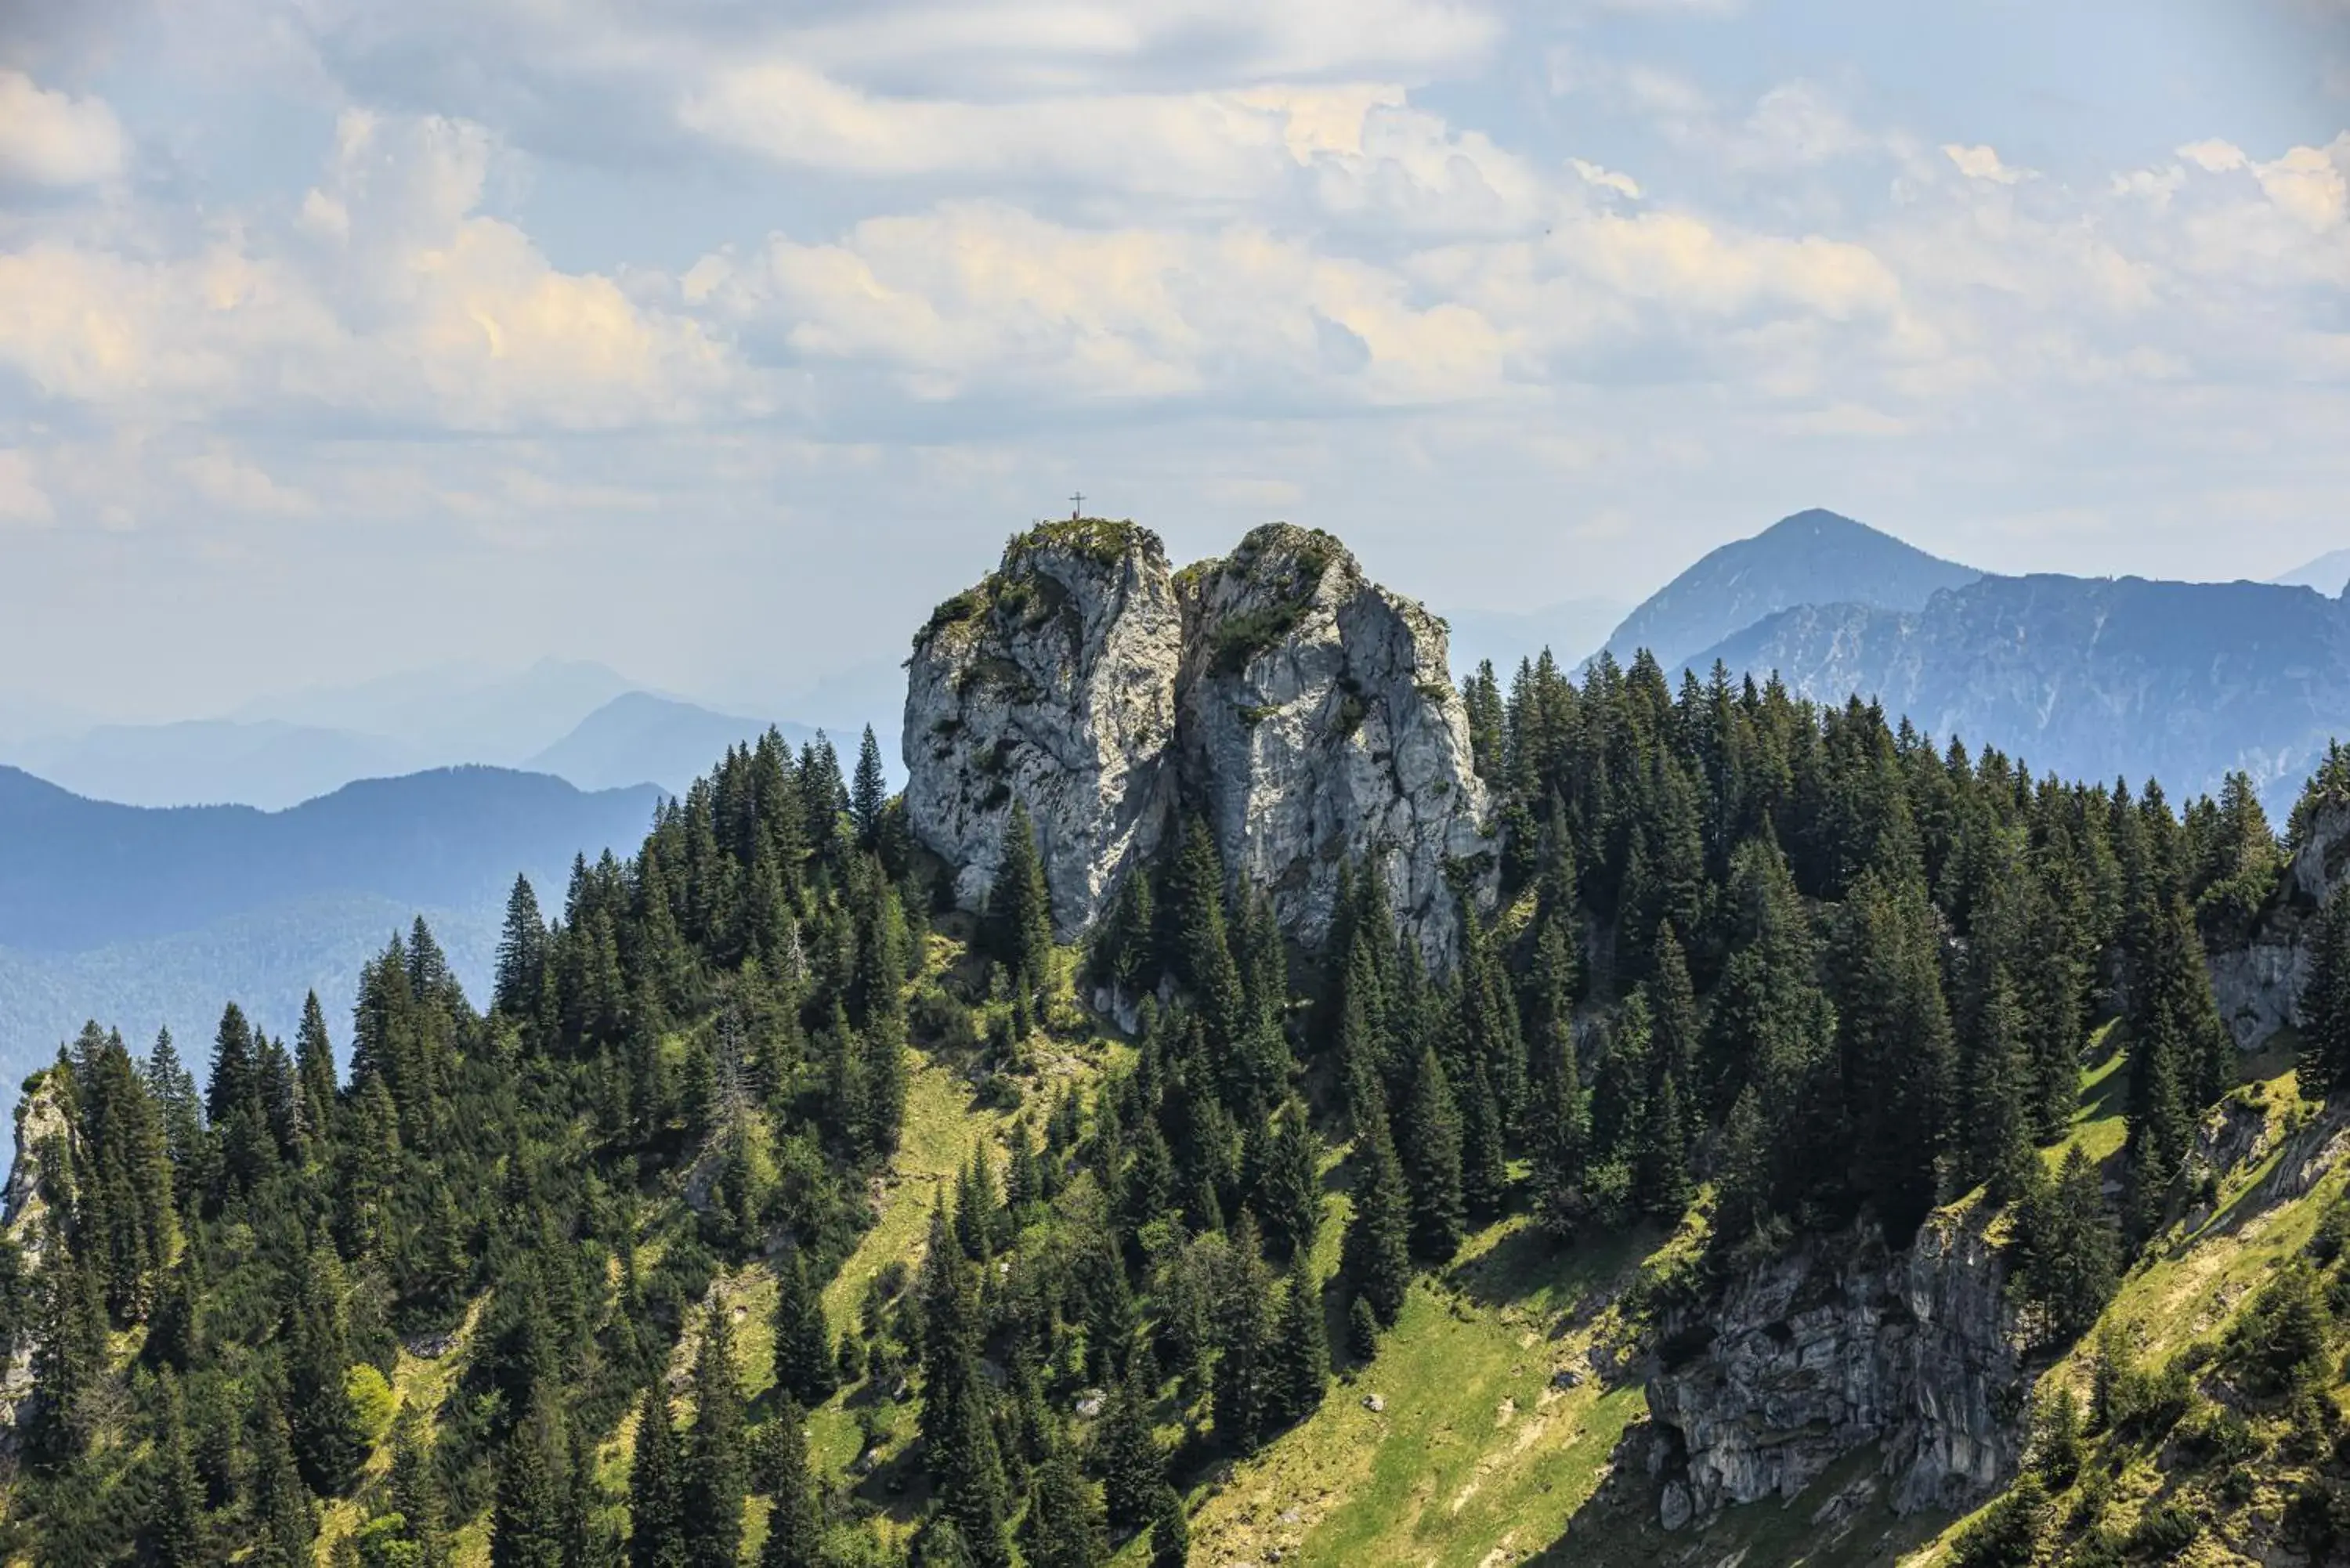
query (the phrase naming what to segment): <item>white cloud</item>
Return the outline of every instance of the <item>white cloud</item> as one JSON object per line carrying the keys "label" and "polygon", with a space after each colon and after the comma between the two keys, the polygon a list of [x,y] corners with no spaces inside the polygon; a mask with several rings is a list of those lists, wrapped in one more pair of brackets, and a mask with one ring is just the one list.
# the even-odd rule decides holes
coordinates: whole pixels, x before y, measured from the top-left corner
{"label": "white cloud", "polygon": [[1941,150],[1954,166],[1967,178],[2007,185],[2012,185],[2033,176],[2033,171],[2005,165],[1995,150],[1988,145],[1967,146],[1956,144],[1945,144]]}
{"label": "white cloud", "polygon": [[1638,200],[1642,193],[1637,181],[1627,174],[1609,171],[1598,165],[1578,158],[1568,160],[1568,165],[1586,183],[1597,188],[1612,191],[1631,199]]}
{"label": "white cloud", "polygon": [[490,143],[479,128],[442,120],[389,122],[353,114],[343,119],[327,178],[304,202],[300,237],[226,227],[176,251],[151,239],[134,250],[72,241],[38,242],[0,255],[0,356],[46,394],[134,417],[213,419],[233,411],[335,416],[458,430],[588,429],[672,421],[710,411],[746,394],[723,348],[686,317],[639,304],[609,276],[556,269],[516,226],[477,213]]}
{"label": "white cloud", "polygon": [[1500,388],[1507,344],[1493,325],[1457,303],[1419,303],[1403,278],[1366,264],[1319,254],[1304,244],[1243,226],[1210,234],[1137,228],[1098,232],[1060,225],[1000,204],[951,203],[923,214],[864,221],[832,244],[775,239],[752,265],[698,269],[693,286],[751,331],[774,334],[804,363],[884,367],[907,396],[933,402],[1012,388],[1051,403],[1076,398],[1152,400],[1207,396],[1291,398],[1306,387],[1345,404],[1409,403],[1487,395]]}
{"label": "white cloud", "polygon": [[1279,205],[1304,197],[1336,215],[1371,215],[1412,227],[1482,227],[1524,221],[1539,183],[1531,167],[1480,134],[1457,132],[1438,117],[1411,108],[1401,85],[1270,86],[1187,93],[1056,96],[999,102],[879,98],[826,78],[798,63],[770,63],[723,70],[680,106],[680,120],[696,132],[788,164],[837,177],[956,179],[1028,188],[1077,185],[1097,200]]}
{"label": "white cloud", "polygon": [[58,189],[98,183],[120,174],[128,155],[128,140],[112,109],[102,100],[44,89],[21,72],[0,68],[0,183],[19,182]]}

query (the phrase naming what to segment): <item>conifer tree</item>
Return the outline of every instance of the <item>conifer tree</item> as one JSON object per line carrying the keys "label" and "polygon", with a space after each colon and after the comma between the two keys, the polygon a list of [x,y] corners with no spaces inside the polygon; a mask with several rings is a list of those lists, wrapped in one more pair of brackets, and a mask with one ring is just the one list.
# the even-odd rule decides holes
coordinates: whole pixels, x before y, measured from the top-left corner
{"label": "conifer tree", "polygon": [[1135,1365],[1113,1390],[1105,1407],[1094,1440],[1103,1480],[1107,1516],[1113,1528],[1139,1529],[1146,1526],[1159,1490],[1165,1485],[1166,1461],[1156,1437],[1151,1417],[1152,1390],[1143,1385],[1139,1356]]}
{"label": "conifer tree", "polygon": [[1312,1130],[1304,1104],[1293,1097],[1275,1117],[1257,1199],[1263,1213],[1268,1238],[1278,1253],[1292,1256],[1311,1251],[1319,1228],[1323,1198],[1319,1168],[1319,1144]]}
{"label": "conifer tree", "polygon": [[850,790],[849,813],[859,847],[870,852],[879,848],[881,823],[889,794],[880,748],[869,723],[864,728]]}
{"label": "conifer tree", "polygon": [[2029,1064],[2025,1057],[2023,1031],[2014,988],[2003,968],[1994,967],[1980,1006],[1973,1044],[1966,1067],[1967,1146],[1964,1151],[1966,1179],[1988,1183],[1993,1202],[2007,1202],[2023,1190],[2035,1158],[2031,1145],[2030,1109],[2026,1098]]}
{"label": "conifer tree", "polygon": [[1237,1063],[1238,1055],[1228,1049],[1243,1040],[1248,1030],[1246,1000],[1241,974],[1229,944],[1224,908],[1224,871],[1213,840],[1203,822],[1191,818],[1185,823],[1159,911],[1162,925],[1161,945],[1167,967],[1198,1001],[1201,1015],[1211,1038],[1226,1050],[1226,1059]]}
{"label": "conifer tree", "polygon": [[1096,1568],[1107,1556],[1099,1504],[1066,1437],[1055,1432],[1049,1438],[1045,1460],[1037,1467],[1022,1532],[1024,1559],[1030,1568]]}
{"label": "conifer tree", "polygon": [[1052,917],[1045,876],[1033,827],[1024,802],[1014,801],[1003,832],[996,874],[989,892],[983,928],[985,949],[1013,978],[1017,992],[1033,998],[1051,981]]}
{"label": "conifer tree", "polygon": [[1161,1488],[1151,1517],[1150,1568],[1183,1568],[1190,1559],[1190,1542],[1187,1512],[1183,1496],[1171,1485]]}
{"label": "conifer tree", "polygon": [[349,1367],[343,1273],[330,1249],[317,1248],[307,1255],[285,1314],[286,1415],[296,1459],[305,1480],[322,1496],[340,1492],[364,1457],[366,1440],[346,1385]]}
{"label": "conifer tree", "polygon": [[424,1422],[413,1406],[403,1406],[394,1427],[390,1479],[391,1501],[404,1521],[406,1538],[414,1547],[416,1568],[448,1568],[450,1553],[447,1537],[447,1502],[438,1470],[425,1441]]}
{"label": "conifer tree", "polygon": [[648,1386],[640,1404],[634,1445],[629,1499],[631,1530],[627,1546],[629,1568],[686,1568],[682,1460],[678,1436],[663,1390],[657,1383]]}
{"label": "conifer tree", "polygon": [[1261,1237],[1252,1214],[1244,1210],[1232,1230],[1215,1304],[1215,1334],[1220,1353],[1215,1365],[1211,1403],[1217,1442],[1228,1452],[1243,1456],[1254,1452],[1267,1431],[1274,1342],[1270,1280],[1260,1255]]}
{"label": "conifer tree", "polygon": [[149,1552],[161,1568],[193,1568],[208,1560],[202,1511],[203,1495],[190,1455],[183,1399],[178,1380],[167,1369],[159,1380],[161,1410],[151,1460],[152,1474],[149,1519],[145,1533]]}
{"label": "conifer tree", "polygon": [[976,1568],[1005,1568],[1009,1562],[1007,1486],[983,1384],[977,1367],[979,1323],[976,1293],[941,1204],[933,1210],[920,1288],[923,1319],[921,1351],[924,1376],[920,1428],[928,1469],[939,1482],[941,1512],[955,1524],[961,1544]]}
{"label": "conifer tree", "polygon": [[820,1483],[811,1469],[806,1433],[806,1412],[787,1396],[781,1400],[766,1428],[764,1469],[774,1503],[768,1517],[768,1534],[760,1557],[760,1568],[821,1568],[825,1561],[825,1527]]}
{"label": "conifer tree", "polygon": [[683,1502],[683,1534],[686,1568],[732,1568],[739,1557],[747,1474],[740,1374],[735,1356],[731,1314],[722,1298],[712,1294],[693,1369],[695,1417],[681,1443],[681,1493]]}
{"label": "conifer tree", "polygon": [[1320,1405],[1329,1378],[1330,1362],[1321,1285],[1314,1272],[1310,1253],[1300,1252],[1293,1265],[1276,1327],[1272,1400],[1278,1418],[1286,1424],[1303,1420]]}
{"label": "conifer tree", "polygon": [[253,1521],[261,1539],[258,1560],[273,1568],[309,1568],[317,1522],[314,1505],[296,1466],[287,1425],[278,1398],[266,1387],[256,1400],[253,1424],[253,1471],[251,1491]]}
{"label": "conifer tree", "polygon": [[1354,1152],[1353,1215],[1343,1240],[1342,1271],[1357,1298],[1367,1303],[1381,1326],[1392,1326],[1401,1309],[1410,1279],[1411,1200],[1384,1116],[1375,1113],[1357,1138]]}
{"label": "conifer tree", "polygon": [[2302,1029],[2297,1065],[2299,1085],[2304,1097],[2326,1099],[2350,1081],[2350,881],[2345,881],[2326,899],[2310,940],[2311,973],[2301,1002]]}
{"label": "conifer tree", "polygon": [[774,1318],[774,1355],[776,1383],[795,1398],[813,1407],[828,1397],[836,1385],[836,1366],[821,1295],[807,1274],[804,1255],[796,1249],[778,1272],[778,1295]]}
{"label": "conifer tree", "polygon": [[1465,1213],[1482,1221],[1499,1213],[1505,1200],[1508,1184],[1503,1111],[1490,1083],[1485,1062],[1472,1058],[1467,1067],[1464,1091],[1460,1097],[1461,1190]]}
{"label": "conifer tree", "polygon": [[518,875],[508,897],[496,956],[493,997],[495,1009],[517,1019],[528,1018],[536,1012],[540,995],[546,958],[547,933],[534,888],[525,876]]}
{"label": "conifer tree", "polygon": [[1400,1120],[1403,1163],[1410,1192],[1410,1241],[1413,1256],[1435,1264],[1449,1261],[1459,1247],[1465,1231],[1465,1205],[1462,1192],[1461,1118],[1445,1074],[1432,1049],[1424,1049],[1413,1080],[1411,1096]]}
{"label": "conifer tree", "polygon": [[566,1563],[565,1505],[567,1470],[561,1420],[550,1395],[543,1389],[510,1434],[501,1459],[491,1524],[491,1568],[563,1568]]}
{"label": "conifer tree", "polygon": [[337,1073],[330,1039],[322,1010],[314,991],[307,993],[296,1036],[296,1067],[304,1131],[312,1137],[322,1137],[329,1131],[328,1118],[337,1102]]}

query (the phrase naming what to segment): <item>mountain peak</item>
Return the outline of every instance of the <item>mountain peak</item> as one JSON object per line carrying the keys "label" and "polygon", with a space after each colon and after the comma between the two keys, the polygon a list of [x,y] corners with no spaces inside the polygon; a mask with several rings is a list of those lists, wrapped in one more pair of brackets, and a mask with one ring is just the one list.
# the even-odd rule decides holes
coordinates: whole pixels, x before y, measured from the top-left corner
{"label": "mountain peak", "polygon": [[1633,611],[1609,638],[1606,649],[1623,662],[1646,647],[1668,670],[1771,616],[1803,604],[1852,603],[1888,610],[1917,610],[1942,588],[1960,587],[1982,576],[1975,569],[1930,555],[1884,531],[1826,509],[1813,508],[1789,514],[1756,535],[1726,544],[1706,556]]}

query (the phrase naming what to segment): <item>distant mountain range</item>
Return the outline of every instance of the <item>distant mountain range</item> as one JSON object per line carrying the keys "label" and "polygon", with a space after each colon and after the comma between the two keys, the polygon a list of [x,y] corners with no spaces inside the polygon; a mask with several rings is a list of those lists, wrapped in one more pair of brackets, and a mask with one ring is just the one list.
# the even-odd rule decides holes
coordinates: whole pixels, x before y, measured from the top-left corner
{"label": "distant mountain range", "polygon": [[2036,576],[1985,578],[1937,593],[1918,611],[1852,604],[1804,605],[1770,616],[1686,661],[1701,673],[1718,659],[1732,670],[1777,674],[1796,693],[1825,701],[1861,692],[1936,736],[1994,744],[2043,773],[2095,780],[2158,778],[2174,798],[2216,790],[2231,770],[2250,774],[2278,826],[2331,739],[2350,737],[2350,606],[2303,587]]}
{"label": "distant mountain range", "polygon": [[1982,575],[1977,570],[1929,555],[1895,537],[1833,512],[1813,509],[1787,516],[1758,535],[1711,551],[1632,611],[1606,639],[1605,648],[1622,664],[1645,648],[1669,670],[1772,615],[1803,605],[1856,603],[1891,610],[1921,609],[1936,592],[1970,583]]}
{"label": "distant mountain range", "polygon": [[[766,723],[639,691],[623,693],[588,716],[569,734],[527,761],[531,769],[560,777],[583,788],[608,788],[650,781],[673,794],[682,794],[692,780],[707,773],[729,747],[755,740],[769,727]],[[816,738],[816,729],[787,722],[775,726],[795,748]],[[844,751],[845,761],[854,763],[854,751]]]}
{"label": "distant mountain range", "polygon": [[[2095,779],[2158,777],[2174,796],[2216,790],[2230,770],[2247,772],[2279,825],[2330,739],[2350,737],[2350,550],[2323,556],[2272,584],[2159,582],[2133,577],[1990,576],[1833,512],[1811,509],[1709,554],[1623,618],[1604,642],[1620,663],[1648,648],[1669,672],[1708,670],[1717,659],[1735,672],[1778,676],[1798,694],[1828,702],[1859,692],[1939,738],[1994,744],[2040,771]],[[1504,617],[1454,617],[1456,676],[1490,656],[1502,671],[1558,639]]]}
{"label": "distant mountain range", "polygon": [[528,874],[550,907],[559,907],[574,855],[633,850],[650,824],[660,793],[650,784],[589,793],[544,774],[471,766],[357,784],[289,811],[265,812],[240,806],[148,809],[88,800],[13,768],[0,768],[0,1062],[22,1071],[92,1016],[145,1034],[167,1023],[177,1033],[208,1035],[224,997],[235,996],[274,1030],[292,1027],[305,990],[317,986],[333,1019],[347,1020],[359,963],[421,911],[432,922],[471,992],[486,984],[500,911],[515,875]]}
{"label": "distant mountain range", "polygon": [[[54,704],[0,695],[0,764],[11,764],[89,798],[151,807],[235,803],[276,811],[357,782],[472,763],[550,773],[588,790],[652,782],[676,794],[710,768],[727,744],[760,734],[775,721],[745,710],[726,711],[639,689],[600,663],[546,660],[515,673],[448,666],[247,704],[224,716],[161,723],[100,723]],[[809,691],[810,712],[874,715],[837,726],[835,742],[851,757],[861,723],[874,722],[892,760],[903,677],[892,667],[896,688],[861,670]],[[796,744],[816,733],[809,724],[783,722],[779,728]]]}

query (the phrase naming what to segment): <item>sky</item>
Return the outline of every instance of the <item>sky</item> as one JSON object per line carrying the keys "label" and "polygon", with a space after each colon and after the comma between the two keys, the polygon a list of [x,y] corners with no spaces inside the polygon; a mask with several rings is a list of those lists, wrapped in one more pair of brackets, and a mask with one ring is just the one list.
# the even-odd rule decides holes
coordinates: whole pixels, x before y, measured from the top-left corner
{"label": "sky", "polygon": [[2265,578],[2350,541],[2350,0],[1770,3],[1766,0],[408,0],[0,1],[0,690],[140,719],[223,711],[260,693],[459,659],[600,659],[650,684],[740,700],[898,657],[930,606],[984,571],[1010,533],[1071,505],[1156,526],[1180,558],[1212,554],[1270,517],[1330,528],[1382,579],[1441,608],[1518,610],[1593,595],[1638,598],[1708,549],[1807,505],[1829,506],[1986,569]]}

